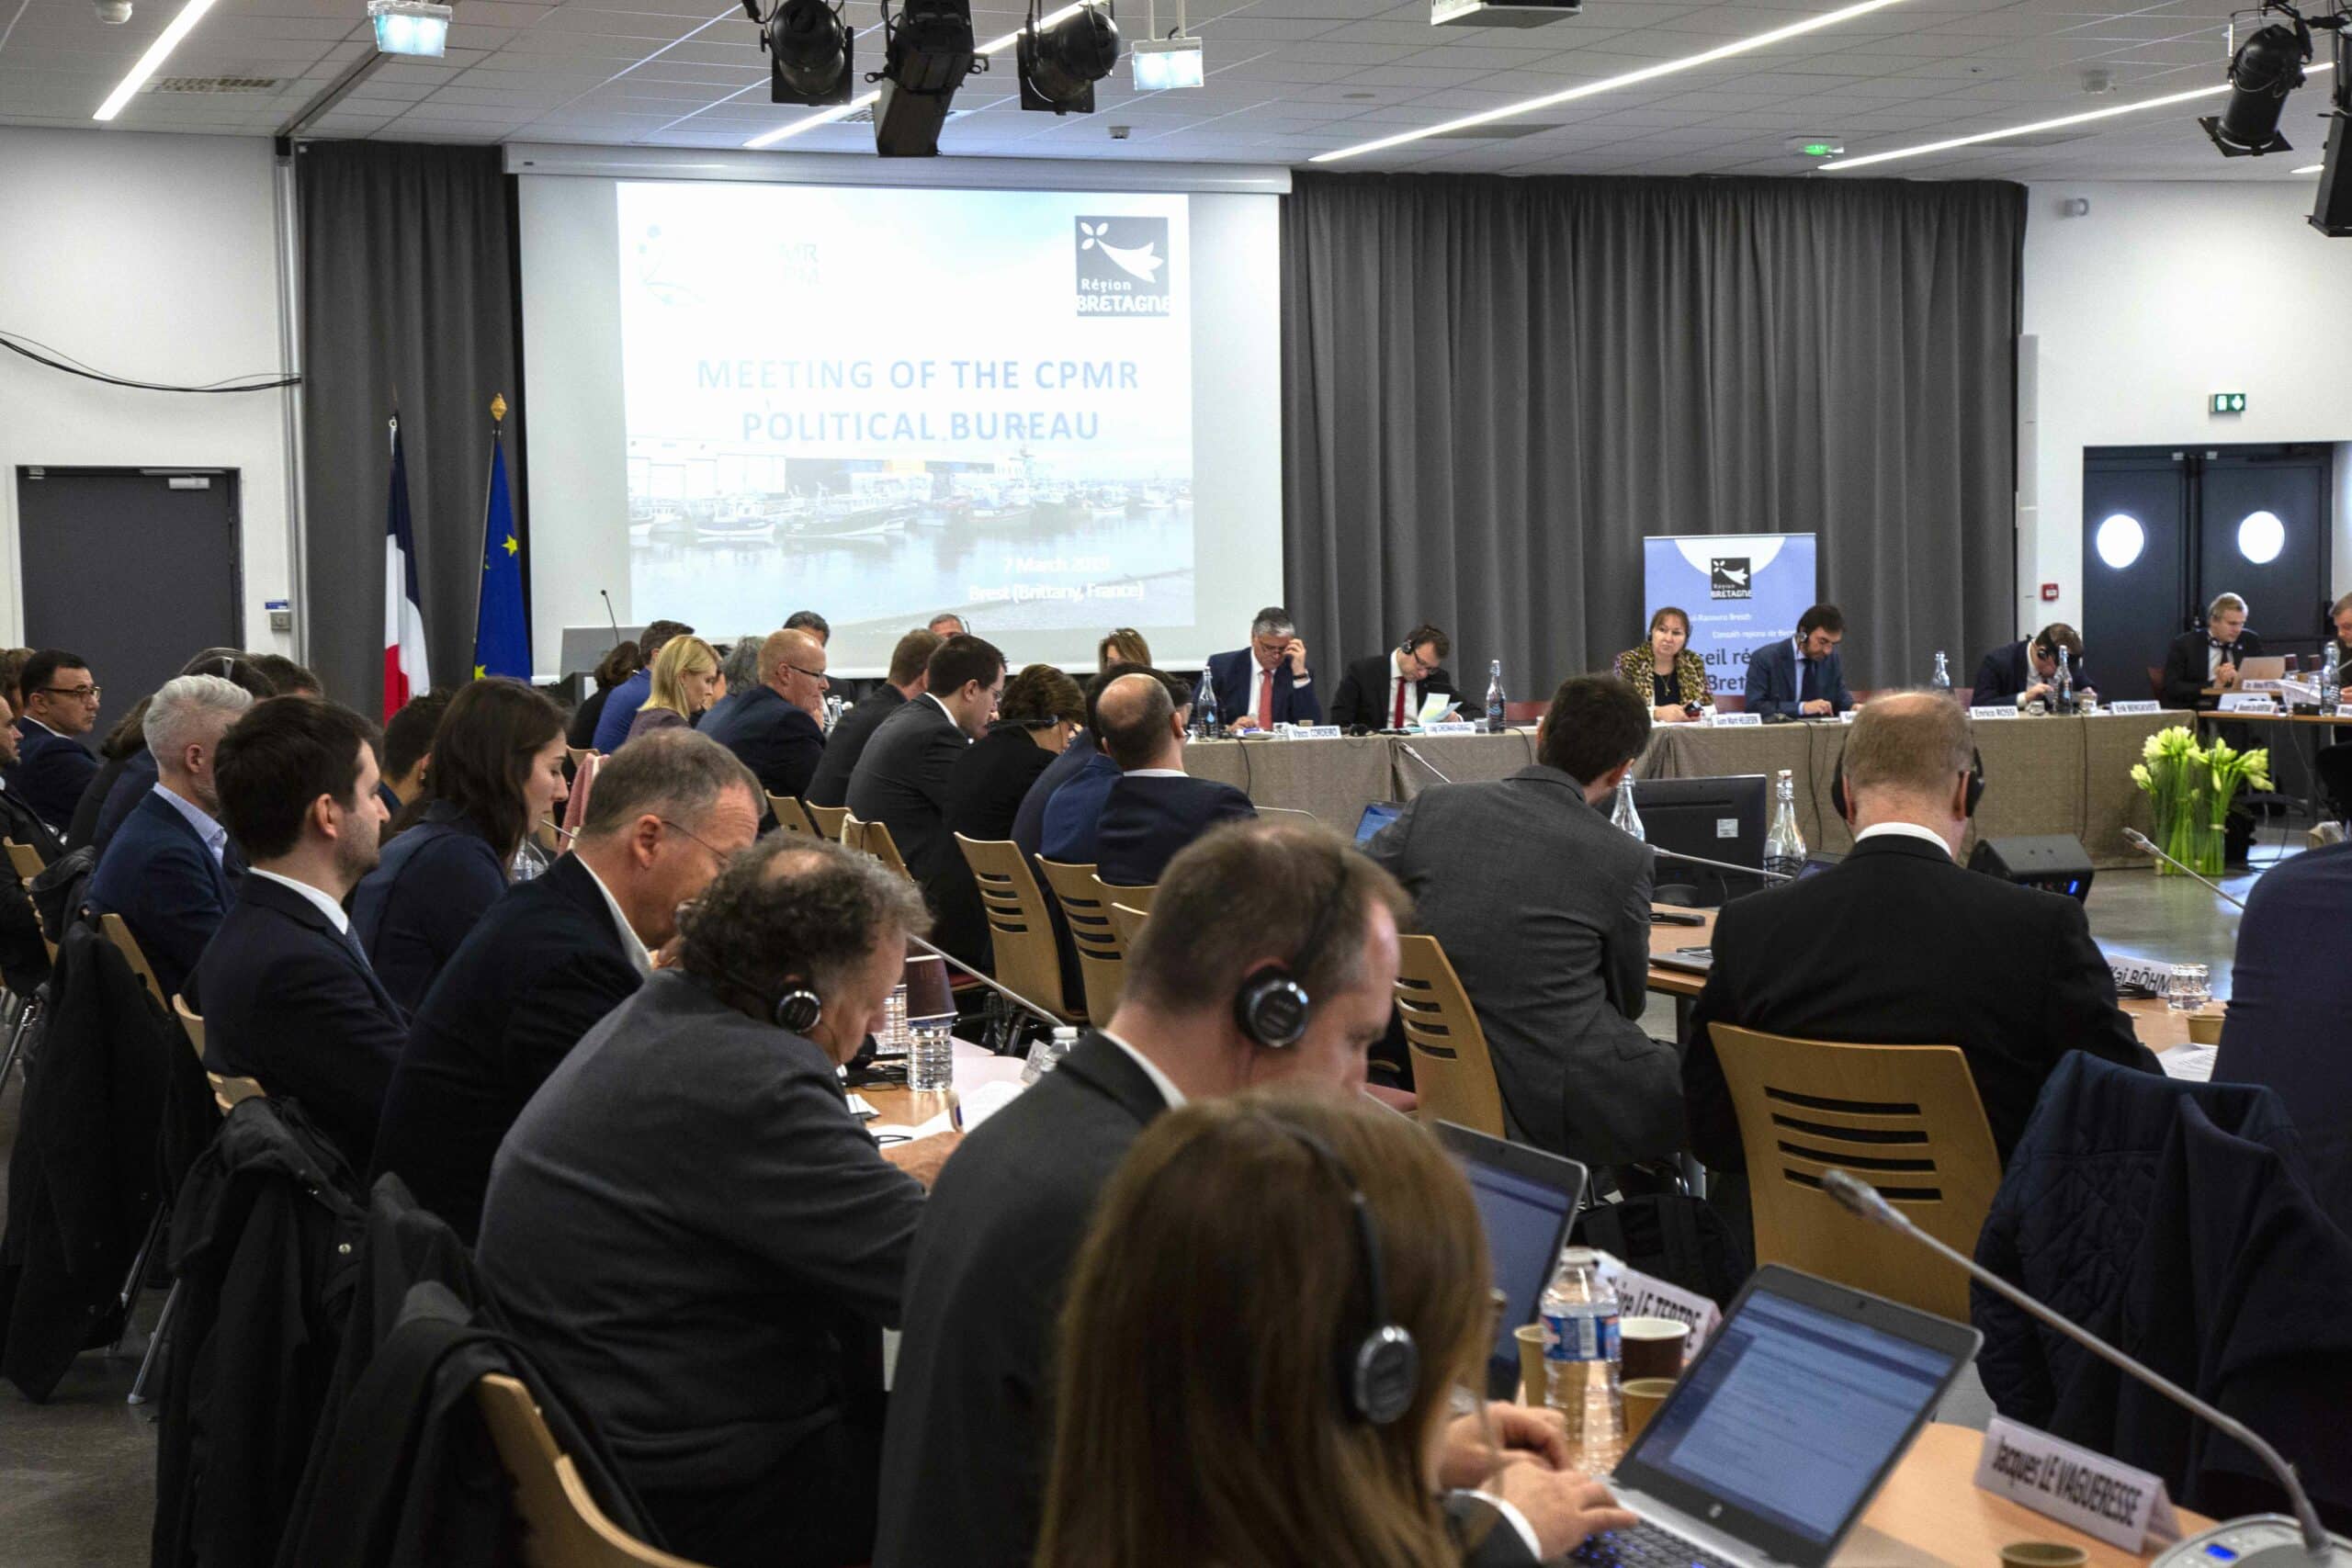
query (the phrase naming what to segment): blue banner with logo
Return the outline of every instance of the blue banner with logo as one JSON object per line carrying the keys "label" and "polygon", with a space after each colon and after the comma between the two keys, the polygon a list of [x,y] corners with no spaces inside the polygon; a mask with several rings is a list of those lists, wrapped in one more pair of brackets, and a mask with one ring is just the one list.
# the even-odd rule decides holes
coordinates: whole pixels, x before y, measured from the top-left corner
{"label": "blue banner with logo", "polygon": [[1792,535],[1650,536],[1645,538],[1645,626],[1660,607],[1683,609],[1690,622],[1690,649],[1702,658],[1718,694],[1743,694],[1747,661],[1757,647],[1793,637],[1798,618],[1816,599],[1816,535]]}

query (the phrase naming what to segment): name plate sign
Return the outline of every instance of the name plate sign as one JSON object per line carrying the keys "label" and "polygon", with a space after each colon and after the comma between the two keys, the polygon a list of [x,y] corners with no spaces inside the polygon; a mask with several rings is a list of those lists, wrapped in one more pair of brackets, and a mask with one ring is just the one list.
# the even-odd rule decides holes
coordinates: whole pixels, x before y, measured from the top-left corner
{"label": "name plate sign", "polygon": [[1664,1317],[1689,1325],[1690,1333],[1685,1350],[1687,1366],[1722,1325],[1721,1311],[1712,1300],[1627,1267],[1611,1254],[1600,1253],[1600,1273],[1611,1280],[1619,1300],[1621,1317],[1644,1316]]}
{"label": "name plate sign", "polygon": [[1729,728],[1761,726],[1762,715],[1751,712],[1736,713],[1719,713],[1706,722],[1712,727]]}
{"label": "name plate sign", "polygon": [[1840,712],[1838,716],[1841,723],[1849,725],[1855,722],[1859,715],[1859,707],[1850,707]]}
{"label": "name plate sign", "polygon": [[1312,739],[1340,738],[1342,731],[1337,725],[1320,725],[1317,726],[1294,726],[1288,729],[1288,738]]}
{"label": "name plate sign", "polygon": [[2270,695],[2247,693],[2234,693],[2222,695],[2220,700],[2220,712],[2274,714],[2278,711],[2278,703]]}
{"label": "name plate sign", "polygon": [[2070,1526],[2128,1552],[2138,1554],[2180,1537],[2178,1522],[2161,1478],[1996,1416],[1987,1426],[1975,1480],[1977,1487]]}
{"label": "name plate sign", "polygon": [[2110,970],[2113,980],[2119,988],[2137,988],[2152,992],[2158,997],[2166,995],[2173,969],[2172,964],[2129,958],[2110,958]]}
{"label": "name plate sign", "polygon": [[1481,727],[1476,722],[1465,720],[1443,721],[1424,725],[1420,732],[1427,736],[1469,735],[1478,733]]}
{"label": "name plate sign", "polygon": [[1975,705],[1969,707],[1968,714],[1972,720],[2012,719],[2018,716],[2018,711],[2012,705]]}
{"label": "name plate sign", "polygon": [[2109,703],[2107,711],[2114,715],[2138,715],[2154,714],[2163,711],[2160,702],[2151,700],[2117,700]]}

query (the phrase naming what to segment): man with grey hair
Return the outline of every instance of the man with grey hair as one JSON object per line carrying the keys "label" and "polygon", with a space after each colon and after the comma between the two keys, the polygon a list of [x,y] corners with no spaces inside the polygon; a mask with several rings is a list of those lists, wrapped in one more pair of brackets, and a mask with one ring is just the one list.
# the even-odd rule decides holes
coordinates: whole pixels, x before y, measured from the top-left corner
{"label": "man with grey hair", "polygon": [[746,634],[735,639],[721,659],[719,669],[722,694],[695,726],[703,733],[711,733],[711,727],[740,702],[741,697],[759,684],[761,650],[764,639],[757,634]]}
{"label": "man with grey hair", "polygon": [[728,859],[753,842],[763,806],[755,778],[721,746],[692,730],[675,729],[642,736],[603,765],[572,850],[538,878],[511,886],[467,936],[420,1005],[389,1088],[376,1141],[375,1173],[397,1171],[418,1200],[472,1241],[497,1145],[530,1098],[592,1026],[636,992],[675,932],[677,908],[698,897]]}
{"label": "man with grey hair", "polygon": [[157,782],[117,830],[96,866],[86,897],[93,910],[122,917],[168,996],[178,995],[228,909],[243,868],[230,849],[212,773],[220,739],[254,702],[247,690],[215,674],[176,676],[158,689],[144,716],[141,731],[157,769]]}
{"label": "man with grey hair", "polygon": [[1316,692],[1306,644],[1297,637],[1291,613],[1280,606],[1266,606],[1254,616],[1250,647],[1211,656],[1206,675],[1216,695],[1218,711],[1227,725],[1239,730],[1268,730],[1277,724],[1320,725],[1324,714]]}
{"label": "man with grey hair", "polygon": [[1692,1013],[1682,1073],[1691,1149],[1714,1170],[1737,1173],[1746,1168],[1738,1122],[1709,1030],[1717,1021],[1807,1041],[1957,1046],[1965,1055],[1998,1151],[2006,1161],[2033,1109],[2044,1081],[2068,1050],[2081,1049],[2120,1065],[2158,1069],[2118,1005],[2109,964],[2089,934],[2083,906],[2072,898],[1964,870],[1958,859],[1977,803],[1979,766],[1967,714],[1944,693],[1883,694],[1860,708],[1843,750],[1844,814],[1855,838],[1851,852],[1828,871],[1726,904],[1716,919],[1711,972]]}
{"label": "man with grey hair", "polygon": [[970,635],[969,625],[964,617],[955,612],[942,612],[933,616],[925,627],[944,640],[947,637]]}
{"label": "man with grey hair", "polygon": [[672,1550],[703,1563],[833,1565],[868,1562],[874,1538],[882,1404],[881,1330],[899,1325],[907,1258],[928,1182],[960,1138],[950,1133],[883,1151],[850,1111],[837,1071],[879,1025],[910,938],[929,927],[921,897],[905,879],[836,844],[777,833],[735,860],[683,918],[678,969],[658,975],[587,1035],[526,1107],[498,1153],[481,1224],[477,1262],[516,1331],[586,1412]]}
{"label": "man with grey hair", "polygon": [[758,646],[755,682],[704,719],[699,730],[728,749],[758,776],[764,792],[796,798],[807,794],[827,745],[821,723],[828,683],[827,646],[807,630],[785,627],[768,636]]}

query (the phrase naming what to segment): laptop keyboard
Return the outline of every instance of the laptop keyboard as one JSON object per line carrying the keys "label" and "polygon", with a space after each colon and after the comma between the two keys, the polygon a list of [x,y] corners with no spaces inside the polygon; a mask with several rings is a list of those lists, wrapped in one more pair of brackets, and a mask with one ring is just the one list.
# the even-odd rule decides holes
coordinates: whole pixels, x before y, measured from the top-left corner
{"label": "laptop keyboard", "polygon": [[1593,1568],[1728,1568],[1724,1562],[1712,1556],[1694,1544],[1646,1521],[1628,1529],[1608,1532],[1590,1538],[1565,1560]]}

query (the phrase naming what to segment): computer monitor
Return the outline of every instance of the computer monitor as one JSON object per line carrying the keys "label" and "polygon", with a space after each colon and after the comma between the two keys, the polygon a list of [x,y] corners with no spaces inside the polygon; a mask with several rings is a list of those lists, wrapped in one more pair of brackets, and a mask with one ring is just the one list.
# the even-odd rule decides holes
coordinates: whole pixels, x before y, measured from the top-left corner
{"label": "computer monitor", "polygon": [[1489,1397],[1515,1398],[1521,1373],[1514,1329],[1536,1320],[1539,1304],[1581,1201],[1589,1173],[1581,1163],[1442,1121],[1436,1124],[1440,1141],[1465,1169],[1488,1241],[1494,1284],[1507,1298],[1487,1368]]}
{"label": "computer monitor", "polygon": [[1355,831],[1354,841],[1360,845],[1366,844],[1382,829],[1400,815],[1402,807],[1394,804],[1374,802],[1365,805]]}
{"label": "computer monitor", "polygon": [[[1769,780],[1761,774],[1678,779],[1635,780],[1634,801],[1647,840],[1654,848],[1762,870]],[[1660,857],[1654,869],[1657,886],[1678,886],[1691,888],[1699,904],[1713,908],[1764,886],[1761,877],[1747,877]]]}

